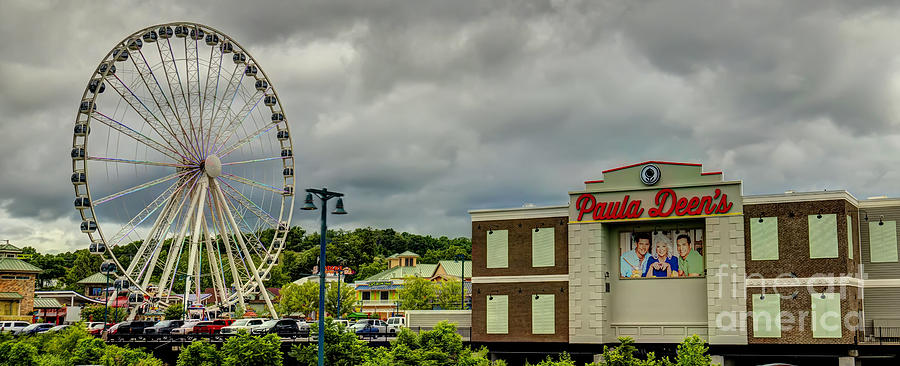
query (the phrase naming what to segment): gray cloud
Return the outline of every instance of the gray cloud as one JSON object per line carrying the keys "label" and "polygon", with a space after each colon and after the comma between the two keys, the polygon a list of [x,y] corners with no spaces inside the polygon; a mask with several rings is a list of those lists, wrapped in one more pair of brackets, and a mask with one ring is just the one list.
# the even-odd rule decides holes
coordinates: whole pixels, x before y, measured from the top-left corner
{"label": "gray cloud", "polygon": [[[0,23],[4,53],[0,55],[0,108],[3,112],[0,169],[0,237],[47,250],[67,250],[82,244],[71,202],[69,147],[75,110],[92,70],[115,43],[143,26],[185,19],[212,26],[235,38],[259,61],[278,91],[290,120],[301,187],[324,186],[345,192],[349,215],[329,221],[341,227],[377,226],[446,236],[469,235],[468,209],[565,203],[567,190],[577,189],[583,180],[600,178],[602,169],[652,159],[703,162],[707,170],[724,170],[728,179],[743,179],[745,193],[768,193],[788,190],[848,189],[859,197],[881,194],[898,195],[895,157],[900,153],[900,112],[893,103],[900,95],[897,60],[898,7],[876,2],[639,2],[552,1],[512,2],[370,1],[136,2],[102,4],[22,1],[5,3]],[[296,210],[296,223],[315,229],[317,216]],[[269,167],[245,171],[268,180],[276,171]],[[108,193],[133,182],[113,181],[101,191]],[[152,190],[135,197],[150,200]]]}

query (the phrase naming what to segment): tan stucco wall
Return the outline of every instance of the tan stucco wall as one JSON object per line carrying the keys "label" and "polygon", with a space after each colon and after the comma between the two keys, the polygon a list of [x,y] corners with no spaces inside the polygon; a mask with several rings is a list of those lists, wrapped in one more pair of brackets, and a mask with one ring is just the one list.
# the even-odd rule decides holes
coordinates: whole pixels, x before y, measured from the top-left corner
{"label": "tan stucco wall", "polygon": [[35,275],[33,274],[13,273],[8,275],[21,276],[27,276],[31,279],[25,280],[0,279],[0,292],[14,292],[23,296],[19,304],[19,315],[29,315],[33,310],[34,303]]}

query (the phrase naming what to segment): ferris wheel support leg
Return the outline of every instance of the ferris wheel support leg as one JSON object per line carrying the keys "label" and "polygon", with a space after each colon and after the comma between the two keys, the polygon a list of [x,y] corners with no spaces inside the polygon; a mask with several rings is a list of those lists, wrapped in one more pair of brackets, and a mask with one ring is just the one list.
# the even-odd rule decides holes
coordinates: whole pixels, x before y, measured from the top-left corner
{"label": "ferris wheel support leg", "polygon": [[215,293],[219,298],[216,302],[224,305],[226,298],[224,290],[224,278],[218,269],[216,258],[211,241],[209,228],[204,217],[202,225],[203,225],[203,233],[205,240],[205,245],[208,258],[208,262],[210,266]]}
{"label": "ferris wheel support leg", "polygon": [[[146,289],[149,284],[161,251],[166,238],[166,235],[172,222],[175,218],[178,212],[180,212],[188,198],[188,194],[178,194],[178,208],[169,212],[169,217],[166,218],[164,229],[165,228],[166,232],[159,240],[160,242],[155,249],[150,259],[148,266],[149,268],[141,284],[142,288]],[[161,293],[164,288],[160,287],[157,290],[157,295],[161,294]],[[170,247],[174,247],[174,242],[172,242]]]}
{"label": "ferris wheel support leg", "polygon": [[[151,244],[152,238],[154,238],[154,233],[159,229],[160,225],[168,215],[169,212],[174,204],[176,195],[181,191],[178,189],[166,200],[168,201],[158,216],[150,230],[145,237],[133,258],[142,258],[147,249]],[[138,260],[132,260],[126,271],[127,274],[136,280],[138,280],[135,276],[134,270],[138,264]]]}
{"label": "ferris wheel support leg", "polygon": [[237,238],[241,250],[249,264],[252,271],[253,278],[259,288],[260,295],[265,301],[267,307],[273,318],[278,318],[277,313],[271,301],[260,277],[257,268],[252,259],[244,241],[243,236],[238,225],[236,223],[233,216],[227,206],[227,201],[225,201],[224,195],[218,186],[214,186],[218,189],[215,189],[220,201],[226,206],[225,212],[229,222],[233,229]]}
{"label": "ferris wheel support leg", "polygon": [[217,192],[219,189],[218,184],[213,180],[211,182],[213,189],[211,190],[213,193],[212,197],[217,214],[215,215],[217,228],[224,242],[234,285],[237,292],[237,297],[242,308],[246,310],[246,306],[244,299],[241,280],[235,263],[235,259],[231,248],[231,244],[224,220],[223,205],[224,203],[219,200]]}
{"label": "ferris wheel support leg", "polygon": [[[185,280],[185,294],[189,293],[191,286],[192,276],[197,276],[196,272],[199,268],[197,264],[198,260],[198,242],[201,226],[201,221],[203,217],[202,208],[205,203],[206,194],[204,192],[208,184],[208,180],[201,179],[200,184],[196,193],[199,197],[199,203],[196,207],[197,210],[195,214],[194,223],[192,227],[192,233],[188,259],[187,266],[187,274]],[[184,306],[187,313],[188,304],[187,296],[185,296]],[[200,301],[198,290],[196,301]],[[199,286],[199,276],[196,279]]]}
{"label": "ferris wheel support leg", "polygon": [[196,189],[192,194],[191,203],[185,214],[185,217],[179,234],[176,239],[176,241],[171,244],[167,262],[160,280],[159,290],[161,294],[166,290],[166,296],[164,302],[168,303],[168,287],[170,282],[174,283],[174,269],[179,264],[177,260],[180,257],[175,253],[180,253],[182,249],[184,239],[195,209],[199,196],[200,189]]}

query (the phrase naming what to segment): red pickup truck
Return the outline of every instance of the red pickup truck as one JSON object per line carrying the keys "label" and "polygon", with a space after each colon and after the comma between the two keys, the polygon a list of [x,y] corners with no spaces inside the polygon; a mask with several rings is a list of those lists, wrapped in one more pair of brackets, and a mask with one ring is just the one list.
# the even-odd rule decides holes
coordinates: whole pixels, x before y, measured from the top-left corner
{"label": "red pickup truck", "polygon": [[195,334],[216,334],[220,333],[221,329],[224,327],[231,325],[234,321],[233,319],[216,319],[218,320],[206,321],[202,321],[195,325],[190,333]]}

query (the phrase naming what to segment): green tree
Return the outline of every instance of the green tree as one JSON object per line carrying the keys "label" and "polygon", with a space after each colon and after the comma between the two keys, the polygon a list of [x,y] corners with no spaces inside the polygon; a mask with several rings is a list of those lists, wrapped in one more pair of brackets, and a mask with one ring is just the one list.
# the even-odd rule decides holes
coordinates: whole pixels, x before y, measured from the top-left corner
{"label": "green tree", "polygon": [[456,280],[447,280],[439,283],[435,283],[436,289],[436,301],[440,308],[446,310],[457,310],[461,309],[461,290],[462,292],[461,282]]}
{"label": "green tree", "polygon": [[[534,366],[576,366],[575,362],[571,358],[569,354],[564,352],[559,356],[558,360],[554,360],[553,358],[549,356]],[[526,365],[531,365],[530,363],[526,363]]]}
{"label": "green tree", "polygon": [[445,321],[439,323],[430,331],[423,331],[417,334],[406,328],[402,329],[395,340],[391,342],[390,350],[380,349],[373,351],[371,356],[361,365],[368,366],[395,366],[430,365],[434,366],[477,365],[505,365],[504,361],[491,362],[487,357],[487,349],[482,347],[476,350],[464,345],[461,337],[456,331],[456,326]]}
{"label": "green tree", "polygon": [[179,302],[167,307],[164,312],[164,318],[167,320],[176,320],[184,318],[184,307],[183,303]]}
{"label": "green tree", "polygon": [[[364,341],[358,339],[356,335],[345,331],[343,325],[335,322],[330,318],[325,318],[325,364],[337,366],[353,366],[362,364],[370,355],[371,350]],[[305,365],[316,365],[318,360],[318,353],[317,344],[312,343],[304,345],[295,345],[288,355],[297,360],[298,364]],[[311,333],[316,334],[318,324],[312,324]]]}
{"label": "green tree", "polygon": [[340,288],[340,305],[338,302],[338,292],[339,290],[337,282],[331,282],[327,284],[326,293],[326,313],[336,317],[341,318],[346,314],[352,312],[357,301],[355,288],[351,285],[345,283],[341,283]]}
{"label": "green tree", "polygon": [[105,348],[103,356],[100,359],[100,364],[110,365],[133,366],[163,366],[163,362],[155,358],[150,354],[141,350],[115,346],[110,345]]}
{"label": "green tree", "polygon": [[703,340],[698,335],[693,335],[685,339],[677,348],[677,354],[675,358],[675,363],[679,366],[707,366],[711,365],[711,356],[707,354],[708,348]]}
{"label": "green tree", "polygon": [[129,313],[128,308],[119,308],[118,311],[113,307],[109,307],[97,304],[98,305],[91,305],[83,307],[81,311],[81,319],[85,321],[103,322],[105,318],[110,323],[115,323],[120,322],[126,319]]}
{"label": "green tree", "polygon": [[230,337],[223,345],[220,351],[221,360],[223,366],[279,366],[283,364],[283,354],[281,350],[281,340],[277,335],[271,334],[262,337],[256,336],[251,336],[245,332],[239,332],[237,336]]}
{"label": "green tree", "polygon": [[235,319],[243,319],[246,312],[246,309],[242,306],[238,304],[235,307],[232,318]]}
{"label": "green tree", "polygon": [[71,362],[76,365],[85,365],[96,364],[104,354],[106,345],[102,339],[96,338],[84,338],[79,340],[72,352]]}
{"label": "green tree", "polygon": [[72,290],[84,290],[77,288],[76,282],[95,273],[99,272],[102,259],[100,256],[90,254],[88,250],[84,249],[75,252],[74,260],[70,267],[67,270],[65,280],[67,289]]}
{"label": "green tree", "polygon": [[221,364],[220,357],[215,346],[205,340],[193,342],[179,353],[176,365],[179,366],[220,366]]}
{"label": "green tree", "polygon": [[21,341],[7,341],[2,345],[0,345],[0,358],[4,359],[3,366],[38,366],[37,357],[38,351],[36,347],[29,343]]}
{"label": "green tree", "polygon": [[400,302],[400,309],[407,310],[428,310],[432,309],[432,303],[435,299],[436,295],[436,285],[428,279],[414,276],[409,276],[404,279],[403,288],[398,291],[398,295]]}
{"label": "green tree", "polygon": [[314,282],[310,281],[299,285],[292,283],[285,285],[281,290],[280,298],[278,306],[278,312],[284,315],[299,313],[306,315],[310,314],[316,310],[318,306],[318,284]]}

